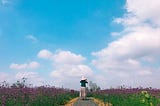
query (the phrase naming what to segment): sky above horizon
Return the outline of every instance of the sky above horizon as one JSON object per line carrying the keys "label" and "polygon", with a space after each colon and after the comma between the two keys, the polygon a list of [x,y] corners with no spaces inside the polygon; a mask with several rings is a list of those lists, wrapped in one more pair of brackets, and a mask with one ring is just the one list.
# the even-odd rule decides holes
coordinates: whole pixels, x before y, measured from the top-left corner
{"label": "sky above horizon", "polygon": [[79,81],[82,75],[86,77],[90,81],[97,83],[102,89],[104,88],[117,87],[122,85],[134,87],[147,87],[160,88],[160,44],[160,0],[154,0],[131,0],[82,0],[78,1],[72,0],[40,0],[36,1],[30,0],[0,0],[0,76],[0,82],[6,81],[12,83],[24,77],[27,78],[27,83],[35,85],[46,85],[48,84],[53,86],[77,89],[79,88]]}

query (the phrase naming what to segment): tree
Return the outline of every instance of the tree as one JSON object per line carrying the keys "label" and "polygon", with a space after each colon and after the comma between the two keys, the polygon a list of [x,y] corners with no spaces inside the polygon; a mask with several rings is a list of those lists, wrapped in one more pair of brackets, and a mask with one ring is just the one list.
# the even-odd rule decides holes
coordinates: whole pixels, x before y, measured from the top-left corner
{"label": "tree", "polygon": [[94,91],[92,92],[100,90],[101,89],[98,85],[97,87],[97,84],[92,82],[93,81],[89,81],[89,89],[91,92]]}

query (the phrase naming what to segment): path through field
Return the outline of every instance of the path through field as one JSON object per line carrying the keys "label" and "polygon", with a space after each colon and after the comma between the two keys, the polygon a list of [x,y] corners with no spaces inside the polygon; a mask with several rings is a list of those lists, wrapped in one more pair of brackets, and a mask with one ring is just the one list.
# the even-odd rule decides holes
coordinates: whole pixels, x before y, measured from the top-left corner
{"label": "path through field", "polygon": [[63,106],[113,106],[109,103],[106,103],[106,105],[103,101],[93,98],[94,97],[89,97],[85,100],[81,100],[81,99],[77,97],[77,98],[72,99],[72,100],[65,105]]}
{"label": "path through field", "polygon": [[93,100],[89,98],[85,99],[87,100],[83,100],[79,99],[75,102],[73,106],[97,106],[99,105],[95,104]]}

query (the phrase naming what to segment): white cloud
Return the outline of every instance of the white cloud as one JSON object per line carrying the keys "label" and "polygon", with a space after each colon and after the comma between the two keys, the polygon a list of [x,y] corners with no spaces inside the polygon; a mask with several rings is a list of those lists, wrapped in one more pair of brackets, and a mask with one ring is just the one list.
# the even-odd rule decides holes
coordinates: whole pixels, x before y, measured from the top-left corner
{"label": "white cloud", "polygon": [[92,69],[88,66],[82,63],[86,60],[86,58],[78,54],[73,53],[70,51],[58,50],[54,53],[51,52],[47,50],[42,50],[38,53],[38,57],[40,58],[47,59],[51,61],[52,61],[53,66],[53,70],[50,74],[50,75],[54,81],[53,80],[54,85],[61,87],[62,85],[69,88],[78,88],[79,86],[79,84],[78,84],[81,77],[83,75],[87,77],[91,77],[93,74],[93,73]]}
{"label": "white cloud", "polygon": [[49,50],[44,49],[40,51],[37,56],[40,58],[45,59],[52,59],[53,57],[52,51],[51,53]]}
{"label": "white cloud", "polygon": [[88,78],[91,77],[92,77],[93,73],[93,72],[90,67],[89,67],[85,65],[80,64],[78,65],[73,65],[69,64],[71,65],[66,64],[68,65],[56,67],[55,70],[54,69],[51,73],[51,77],[55,80],[53,81],[56,86],[62,86],[62,85],[68,88],[77,88],[75,89],[79,88],[79,82],[82,75],[83,75]]}
{"label": "white cloud", "polygon": [[34,86],[40,86],[46,84],[43,82],[45,82],[44,78],[43,78],[38,74],[40,73],[28,71],[19,71],[21,72],[13,73],[0,72],[0,84],[5,81],[6,81],[7,84],[11,85],[17,81],[20,80],[22,80],[22,78],[27,78],[26,83],[26,84],[30,85],[28,84],[32,84]]}
{"label": "white cloud", "polygon": [[33,61],[29,63],[28,66],[29,68],[34,69],[39,68],[40,64],[37,62]]}
{"label": "white cloud", "polygon": [[5,81],[6,81],[7,84],[12,84],[15,80],[14,81],[14,77],[13,73],[8,73],[4,71],[1,71],[0,74],[0,84]]}
{"label": "white cloud", "polygon": [[11,69],[20,70],[32,69],[36,69],[39,68],[40,64],[38,62],[32,61],[33,62],[21,64],[11,63],[10,67]]}
{"label": "white cloud", "polygon": [[69,51],[65,51],[59,50],[61,51],[57,51],[54,55],[53,62],[54,66],[54,70],[51,73],[52,78],[55,79],[54,82],[54,83],[56,86],[60,86],[62,85],[69,88],[74,88],[76,89],[80,86],[77,86],[82,75],[86,76],[87,78],[92,76],[93,74],[93,73],[92,69],[88,66],[83,64],[83,61],[86,59],[82,56],[77,54],[75,54]]}
{"label": "white cloud", "polygon": [[26,71],[28,72],[18,72],[15,76],[16,81],[17,80],[21,80],[23,78],[27,78],[27,82],[28,84],[32,84],[36,86],[44,85],[44,79],[40,77],[40,75],[36,72],[30,72]]}
{"label": "white cloud", "polygon": [[160,5],[160,1],[158,0],[152,0],[152,2],[149,0],[126,0],[126,4],[125,7],[127,11],[127,12],[122,18],[118,18],[114,20],[114,22],[123,24],[124,25],[128,27],[128,25],[131,26],[143,25],[150,24],[150,26],[154,26],[159,27],[160,25],[160,19],[159,21],[160,15],[159,16],[160,11],[159,7]]}
{"label": "white cloud", "polygon": [[11,69],[22,70],[22,69],[26,69],[27,65],[26,63],[24,64],[20,64],[12,63],[10,66]]}
{"label": "white cloud", "polygon": [[[135,86],[141,86],[148,87],[150,86],[155,87],[159,87],[160,83],[158,82],[157,82],[159,71],[157,70],[159,70],[155,65],[155,64],[159,64],[160,55],[160,13],[160,7],[160,1],[156,0],[151,1],[149,0],[127,0],[125,7],[127,11],[124,15],[125,16],[112,20],[117,23],[124,25],[124,29],[122,32],[118,33],[110,33],[114,36],[115,35],[119,35],[119,39],[118,37],[115,41],[109,43],[107,47],[99,51],[95,52],[92,53],[92,55],[97,57],[91,61],[93,65],[102,72],[101,77],[106,76],[108,77],[105,81],[107,82],[108,86],[117,86],[123,84],[125,84]],[[111,76],[107,76],[108,75],[112,75]],[[148,82],[145,81],[147,80]]]}
{"label": "white cloud", "polygon": [[111,33],[112,37],[115,37],[120,35],[119,32],[113,32]]}
{"label": "white cloud", "polygon": [[140,20],[142,21],[140,22],[144,22],[148,21],[151,22],[151,23],[159,26],[160,24],[160,19],[159,21],[160,15],[159,16],[160,10],[160,1],[158,0],[152,0],[152,2],[149,0],[127,0],[126,5],[126,7],[128,14],[132,14],[138,18]]}
{"label": "white cloud", "polygon": [[69,64],[71,65],[64,65],[56,67],[56,71],[55,69],[51,74],[51,76],[58,78],[65,77],[63,76],[68,77],[78,77],[76,78],[83,76],[81,75],[87,76],[91,76],[92,75],[92,71],[91,68],[88,67],[88,66],[80,64],[79,65],[75,65]]}
{"label": "white cloud", "polygon": [[144,76],[147,75],[151,75],[153,73],[149,70],[140,70],[138,73],[138,75]]}
{"label": "white cloud", "polygon": [[3,72],[0,72],[0,82],[6,81],[7,78],[8,80],[8,74]]}
{"label": "white cloud", "polygon": [[156,29],[148,27],[137,27],[139,28],[134,28],[134,32],[132,32],[128,33],[121,38],[116,41],[111,42],[107,48],[101,50],[101,51],[92,54],[100,57],[117,58],[121,58],[121,59],[130,57],[131,58],[138,58],[150,55],[155,55],[160,53],[160,35],[159,37],[160,29],[158,28]]}
{"label": "white cloud", "polygon": [[31,35],[27,35],[26,38],[30,40],[34,43],[38,42],[38,40],[35,36]]}
{"label": "white cloud", "polygon": [[128,15],[126,16],[122,17],[124,18],[117,18],[113,21],[118,24],[123,24],[125,26],[130,25],[131,26],[142,25],[141,21],[136,17],[135,16]]}
{"label": "white cloud", "polygon": [[59,50],[61,51],[57,51],[54,55],[54,59],[53,59],[56,64],[78,64],[84,61],[86,59],[80,55],[75,55],[77,54],[72,53],[69,51],[65,51]]}

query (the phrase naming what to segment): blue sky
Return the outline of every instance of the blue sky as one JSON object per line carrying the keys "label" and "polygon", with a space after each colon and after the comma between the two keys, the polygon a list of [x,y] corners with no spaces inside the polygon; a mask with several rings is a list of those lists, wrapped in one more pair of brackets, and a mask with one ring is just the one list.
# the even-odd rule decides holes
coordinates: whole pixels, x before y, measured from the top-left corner
{"label": "blue sky", "polygon": [[[116,17],[122,16],[124,2],[117,2],[117,0],[113,1],[109,1],[103,0],[94,2],[90,1],[83,0],[78,2],[72,0],[68,1],[63,0],[58,2],[53,0],[48,1],[42,0],[37,1],[27,0],[28,1],[20,0],[15,0],[11,1],[7,0],[8,2],[3,5],[1,3],[1,39],[2,39],[1,43],[2,47],[1,46],[1,51],[3,51],[3,58],[11,59],[16,56],[22,56],[18,59],[22,59],[28,56],[34,56],[40,49],[47,48],[52,50],[56,50],[58,48],[69,50],[79,53],[81,53],[84,55],[89,54],[93,51],[97,50],[105,46],[111,40],[110,33],[113,30],[119,30],[113,28],[112,20]],[[33,44],[34,43],[25,37],[28,35],[33,35],[37,40],[37,42]],[[8,46],[5,48],[2,46],[4,45]],[[30,52],[26,54],[26,50]]]}
{"label": "blue sky", "polygon": [[[159,28],[160,23],[156,17],[160,17],[152,11],[156,11],[159,12],[158,8],[159,4],[158,0],[154,0],[152,5],[150,5],[148,0],[145,4],[143,0],[138,1],[134,0],[83,0],[79,1],[71,0],[68,1],[64,0],[59,1],[51,0],[41,0],[37,1],[29,0],[0,0],[0,71],[1,77],[0,81],[6,80],[9,82],[20,79],[22,77],[28,77],[28,83],[31,83],[40,85],[46,83],[48,83],[52,85],[78,88],[79,84],[79,80],[82,75],[86,76],[90,80],[92,80],[104,88],[106,87],[123,85],[132,86],[140,86],[149,87],[147,86],[159,87],[155,81],[159,78],[155,76],[160,72],[159,61],[159,56],[158,56],[160,45],[158,42],[160,41]],[[137,5],[142,5],[142,7],[137,8]],[[150,6],[150,9],[145,8],[145,6]],[[149,79],[149,84],[144,82]],[[135,79],[128,79],[133,76]],[[101,80],[103,80],[107,83],[102,83]],[[69,82],[74,79],[73,83]],[[114,76],[110,76],[111,73]],[[141,77],[141,79],[137,79],[137,78]],[[121,80],[116,80],[118,78]]]}

